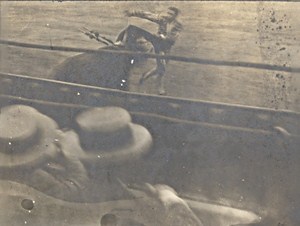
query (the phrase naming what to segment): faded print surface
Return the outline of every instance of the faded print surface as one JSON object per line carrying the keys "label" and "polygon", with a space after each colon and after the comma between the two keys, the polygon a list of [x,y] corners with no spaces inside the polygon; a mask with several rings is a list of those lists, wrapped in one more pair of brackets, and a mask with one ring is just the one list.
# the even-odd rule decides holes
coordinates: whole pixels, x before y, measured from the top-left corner
{"label": "faded print surface", "polygon": [[[0,39],[25,43],[38,44],[51,47],[60,46],[106,51],[87,53],[45,50],[0,44],[1,57],[0,66],[0,202],[1,208],[0,225],[127,225],[164,226],[189,225],[201,226],[262,225],[299,225],[300,200],[298,175],[299,169],[300,104],[299,93],[299,33],[300,21],[298,14],[300,4],[287,2],[149,2],[103,2],[99,1],[79,2],[66,1],[24,2],[6,2],[1,2],[1,28]],[[169,60],[165,67],[165,93],[160,93],[157,76],[152,76],[141,84],[140,79],[145,72],[156,66],[157,61],[138,56],[115,54],[110,51],[140,51],[127,46],[114,44],[119,33],[133,23],[155,34],[158,25],[134,16],[128,16],[132,10],[156,13],[158,17],[164,14],[170,6],[178,8],[181,12],[177,19],[182,25],[182,29],[169,54],[181,57],[202,59],[201,64]],[[143,53],[152,55],[154,49],[147,43]],[[107,44],[98,41],[89,35],[108,38]]]}

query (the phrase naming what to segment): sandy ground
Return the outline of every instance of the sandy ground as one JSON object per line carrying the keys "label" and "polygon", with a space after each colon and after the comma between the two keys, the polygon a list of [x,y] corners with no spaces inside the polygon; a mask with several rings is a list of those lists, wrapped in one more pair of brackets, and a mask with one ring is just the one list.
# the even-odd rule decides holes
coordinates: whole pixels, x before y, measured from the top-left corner
{"label": "sandy ground", "polygon": [[[140,2],[48,2],[1,2],[1,38],[11,40],[41,44],[91,48],[97,48],[101,46],[96,41],[90,40],[77,30],[83,26],[99,31],[107,37],[114,39],[118,32],[128,24],[128,19],[123,17],[123,10],[130,8],[148,10],[159,12],[164,10],[170,5],[174,5],[182,9],[181,21],[184,25],[184,30],[173,49],[172,54],[176,55],[196,57],[213,60],[238,61],[264,63],[290,67],[299,67],[300,48],[298,44],[300,35],[300,19],[297,13],[300,8],[300,3],[272,2]],[[264,107],[300,111],[300,79],[299,73],[285,73],[258,69],[195,64],[176,62],[170,62],[167,68],[166,83],[167,95],[188,98]],[[75,53],[54,52],[1,46],[1,71],[38,77],[51,78],[50,71],[65,59]],[[131,91],[147,93],[157,93],[156,83],[154,78],[147,81],[145,85],[139,86],[137,82],[140,76],[140,69],[133,72],[131,83]],[[150,60],[146,67],[150,67],[154,64]]]}

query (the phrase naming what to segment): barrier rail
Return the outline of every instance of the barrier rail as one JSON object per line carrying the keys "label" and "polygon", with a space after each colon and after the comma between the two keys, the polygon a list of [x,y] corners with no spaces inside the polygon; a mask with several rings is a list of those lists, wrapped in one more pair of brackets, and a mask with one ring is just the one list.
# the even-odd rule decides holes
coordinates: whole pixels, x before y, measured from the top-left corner
{"label": "barrier rail", "polygon": [[192,57],[187,57],[172,55],[162,55],[150,53],[140,52],[136,52],[116,49],[116,50],[101,49],[93,50],[95,49],[80,48],[46,45],[27,43],[15,42],[17,41],[0,40],[0,44],[4,45],[8,45],[26,48],[32,48],[51,51],[79,52],[92,53],[99,53],[99,52],[115,54],[124,55],[129,55],[139,57],[162,59],[191,63],[206,65],[225,66],[231,66],[247,68],[253,68],[265,70],[278,71],[288,72],[295,73],[300,73],[300,68],[296,67],[292,67],[273,65],[268,64],[256,63],[237,61],[236,62],[232,61],[221,61],[215,60],[203,59]]}
{"label": "barrier rail", "polygon": [[245,106],[195,100],[141,94],[109,89],[70,83],[38,78],[33,78],[28,76],[0,73],[0,96],[10,96],[12,101],[15,102],[24,98],[32,101],[36,100],[43,101],[47,101],[59,104],[70,104],[94,107],[113,105],[123,107],[133,112],[145,112],[151,114],[176,118],[182,120],[217,124],[248,129],[268,130],[272,130],[276,127],[282,127],[290,133],[296,135],[300,135],[300,130],[298,123],[300,120],[300,114],[292,111],[281,111],[263,108]]}

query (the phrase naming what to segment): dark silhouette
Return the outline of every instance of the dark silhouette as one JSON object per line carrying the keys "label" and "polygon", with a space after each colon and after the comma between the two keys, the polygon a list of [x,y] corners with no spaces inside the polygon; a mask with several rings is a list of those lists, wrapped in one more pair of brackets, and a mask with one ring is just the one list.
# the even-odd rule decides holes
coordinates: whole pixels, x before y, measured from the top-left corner
{"label": "dark silhouette", "polygon": [[[131,55],[123,55],[116,53],[98,52],[100,53],[83,53],[67,59],[52,71],[52,77],[57,80],[88,85],[124,90],[128,90],[128,81],[129,73],[135,61]],[[106,46],[100,49],[113,50],[124,50],[124,47],[117,47],[112,45],[110,46]]]}

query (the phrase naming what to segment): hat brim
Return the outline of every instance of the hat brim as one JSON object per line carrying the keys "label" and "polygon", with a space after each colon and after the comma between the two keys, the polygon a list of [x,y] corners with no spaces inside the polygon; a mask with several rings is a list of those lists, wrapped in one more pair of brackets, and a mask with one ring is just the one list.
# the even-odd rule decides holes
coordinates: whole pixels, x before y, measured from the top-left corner
{"label": "hat brim", "polygon": [[4,115],[6,111],[9,115],[9,110],[14,107],[18,107],[18,110],[24,114],[30,117],[34,117],[34,119],[37,123],[38,130],[39,134],[39,138],[36,144],[26,150],[22,152],[10,154],[0,151],[0,169],[11,169],[22,168],[20,169],[29,168],[34,168],[44,163],[58,154],[56,145],[54,144],[54,140],[57,136],[58,132],[58,126],[55,121],[39,112],[33,108],[26,106],[21,105],[19,106],[14,105],[12,106],[5,107],[1,110]]}
{"label": "hat brim", "polygon": [[[152,137],[148,130],[142,126],[136,124],[130,123],[129,125],[132,131],[132,140],[128,145],[116,148],[112,150],[104,150],[100,148],[97,150],[92,150],[86,151],[81,148],[75,152],[72,150],[66,150],[70,155],[75,155],[83,162],[89,164],[93,163],[102,165],[107,164],[115,163],[138,159],[150,151],[152,144]],[[69,133],[69,136],[75,136],[79,146],[79,139],[77,133],[71,132],[73,133]]]}

